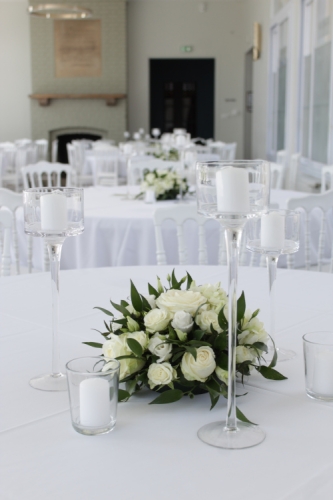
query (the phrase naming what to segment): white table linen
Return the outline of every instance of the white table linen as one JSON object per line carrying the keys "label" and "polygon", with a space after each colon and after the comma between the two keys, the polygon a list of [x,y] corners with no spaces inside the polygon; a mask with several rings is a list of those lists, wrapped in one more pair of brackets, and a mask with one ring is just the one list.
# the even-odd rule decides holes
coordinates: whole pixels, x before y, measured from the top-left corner
{"label": "white table linen", "polygon": [[[175,404],[148,406],[154,395],[148,391],[119,406],[117,425],[112,433],[103,436],[89,437],[78,434],[71,427],[67,393],[47,393],[29,388],[28,379],[51,368],[51,301],[50,276],[46,273],[5,278],[0,280],[0,388],[1,402],[0,425],[0,473],[1,497],[5,500],[56,500],[60,499],[89,500],[106,496],[123,500],[183,499],[200,500],[204,498],[238,500],[243,497],[259,500],[327,500],[331,498],[333,482],[332,429],[333,405],[309,399],[305,393],[301,338],[304,333],[315,330],[330,330],[333,318],[330,300],[333,276],[325,273],[279,270],[276,291],[277,329],[277,344],[297,351],[295,360],[278,364],[277,368],[289,378],[284,382],[267,381],[258,375],[250,378],[245,388],[239,386],[238,393],[249,393],[236,401],[241,410],[267,432],[266,440],[258,447],[233,451],[214,448],[203,443],[195,436],[201,425],[225,418],[226,403],[223,397],[210,413],[208,395],[196,396],[192,401],[185,398]],[[81,343],[87,340],[100,341],[101,337],[90,329],[102,327],[104,315],[92,309],[95,305],[108,307],[110,298],[116,302],[129,295],[129,278],[133,279],[141,293],[146,293],[147,281],[155,284],[156,273],[163,279],[172,268],[168,267],[135,267],[69,271],[61,272],[61,310],[60,332],[62,364],[71,358],[84,355],[96,355],[98,351]],[[267,275],[265,269],[242,267],[239,273],[239,292],[244,288],[249,309],[261,307],[260,318],[268,325]],[[227,268],[203,266],[186,268],[198,283],[222,281],[222,286],[227,287]],[[185,272],[185,268],[176,268],[176,275],[180,278]]]}
{"label": "white table linen", "polygon": [[[77,237],[67,238],[64,244],[61,260],[61,269],[68,269],[110,266],[141,265],[156,265],[156,252],[153,215],[156,208],[173,205],[174,201],[159,202],[155,204],[146,204],[142,200],[126,199],[127,186],[120,186],[115,188],[96,187],[86,188],[84,194],[85,229],[83,234]],[[218,222],[214,220],[206,220],[206,238],[208,249],[208,264],[218,264],[219,232],[220,228]],[[178,261],[175,224],[170,221],[166,221],[162,228],[168,263],[175,265]],[[192,221],[187,221],[185,227],[185,239],[187,245],[189,264],[198,264],[198,237],[196,224]],[[282,190],[271,190],[271,202],[282,208],[286,208],[287,200],[293,197],[302,197],[304,193]],[[43,257],[43,242],[38,238],[33,238],[33,268],[42,269]],[[18,228],[21,263],[26,266],[26,236],[23,231],[22,212],[18,212]],[[296,265],[301,266],[305,263],[304,248],[295,257]],[[285,256],[281,256],[279,265],[286,266]],[[314,229],[314,238],[319,230],[319,222]],[[190,203],[196,204],[195,195]]]}

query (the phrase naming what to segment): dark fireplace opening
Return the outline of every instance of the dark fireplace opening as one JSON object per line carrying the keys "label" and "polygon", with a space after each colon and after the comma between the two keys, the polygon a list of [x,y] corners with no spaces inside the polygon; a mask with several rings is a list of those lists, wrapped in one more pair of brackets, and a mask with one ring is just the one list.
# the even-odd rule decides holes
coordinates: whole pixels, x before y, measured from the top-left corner
{"label": "dark fireplace opening", "polygon": [[103,137],[100,135],[93,134],[84,132],[82,133],[78,133],[62,134],[57,136],[58,143],[57,162],[68,164],[68,158],[66,145],[74,140],[78,140],[85,139],[95,141],[100,139]]}

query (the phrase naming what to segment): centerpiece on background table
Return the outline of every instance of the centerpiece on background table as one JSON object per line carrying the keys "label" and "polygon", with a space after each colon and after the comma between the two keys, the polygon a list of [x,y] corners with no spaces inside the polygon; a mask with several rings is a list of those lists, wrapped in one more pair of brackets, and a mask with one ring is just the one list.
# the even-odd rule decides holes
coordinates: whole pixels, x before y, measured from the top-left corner
{"label": "centerpiece on background table", "polygon": [[171,169],[165,170],[155,170],[151,171],[147,170],[143,170],[143,180],[140,187],[141,191],[137,198],[141,197],[148,191],[154,191],[156,200],[158,201],[173,200],[177,199],[179,194],[181,198],[189,191],[189,187],[186,178],[181,176],[178,172]]}
{"label": "centerpiece on background table", "polygon": [[[169,286],[164,288],[158,277],[156,289],[148,283],[148,295],[140,294],[131,281],[131,302],[122,299],[119,305],[111,301],[112,307],[121,314],[116,316],[109,310],[97,307],[112,319],[108,322],[104,321],[105,331],[99,333],[104,337],[103,343],[83,342],[93,347],[101,349],[105,359],[114,358],[120,360],[120,382],[124,382],[126,389],[119,390],[119,400],[125,401],[145,386],[162,393],[149,404],[159,404],[170,403],[180,400],[184,395],[192,398],[197,394],[208,392],[211,400],[211,409],[215,406],[221,395],[227,397],[228,385],[228,298],[220,283],[197,285],[189,274],[178,281],[173,271],[171,276],[167,276]],[[259,310],[252,312],[246,309],[245,297],[243,292],[237,301],[237,328],[236,371],[240,381],[255,370],[267,379],[282,380],[286,378],[275,370],[276,356],[267,367],[263,356],[268,352],[267,344],[268,336],[263,324],[258,317]],[[238,408],[236,417],[245,422],[249,422]],[[185,290],[181,287],[186,283]]]}

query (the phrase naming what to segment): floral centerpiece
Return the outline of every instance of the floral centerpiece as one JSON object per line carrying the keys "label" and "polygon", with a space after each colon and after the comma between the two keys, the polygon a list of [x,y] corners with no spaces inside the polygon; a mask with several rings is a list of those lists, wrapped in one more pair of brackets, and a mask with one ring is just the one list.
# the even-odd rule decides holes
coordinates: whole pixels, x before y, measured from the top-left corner
{"label": "floral centerpiece", "polygon": [[152,170],[154,171],[144,170],[143,175],[143,180],[141,184],[141,192],[138,197],[142,196],[147,190],[154,190],[156,199],[157,201],[166,200],[175,200],[180,193],[181,190],[184,196],[188,191],[189,189],[186,179],[181,177],[177,172],[170,169],[165,170]]}
{"label": "floral centerpiece", "polygon": [[177,149],[173,148],[165,150],[162,148],[158,151],[153,152],[153,156],[159,159],[167,161],[179,161],[179,153]]}
{"label": "floral centerpiece", "polygon": [[[171,276],[167,276],[169,286],[164,289],[158,277],[156,289],[148,283],[148,295],[141,295],[131,281],[131,302],[122,299],[119,305],[111,301],[113,308],[121,314],[115,317],[112,311],[97,307],[111,318],[109,322],[104,321],[106,332],[98,332],[104,337],[103,343],[85,342],[85,344],[101,349],[105,359],[114,358],[120,360],[120,381],[125,383],[126,389],[119,390],[119,399],[125,401],[144,386],[162,393],[150,403],[159,404],[175,402],[186,395],[192,399],[196,393],[209,392],[212,409],[221,395],[227,398],[228,374],[228,322],[227,318],[228,300],[226,293],[219,284],[211,284],[197,285],[188,273],[178,282],[173,271]],[[267,342],[269,337],[262,322],[258,318],[259,310],[252,312],[247,309],[243,292],[237,302],[238,331],[236,353],[236,363],[237,375],[242,379],[255,370],[267,379],[282,380],[286,378],[275,370],[276,354],[268,367],[264,361],[264,355],[267,351]],[[245,416],[237,409],[237,417],[248,422]],[[186,282],[186,289],[181,288]],[[108,364],[103,368],[108,369]]]}

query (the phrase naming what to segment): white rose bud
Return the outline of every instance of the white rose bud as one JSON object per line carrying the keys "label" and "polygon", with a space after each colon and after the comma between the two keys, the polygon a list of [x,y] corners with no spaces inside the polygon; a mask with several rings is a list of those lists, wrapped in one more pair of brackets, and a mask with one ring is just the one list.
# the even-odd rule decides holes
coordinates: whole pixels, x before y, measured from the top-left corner
{"label": "white rose bud", "polygon": [[196,317],[196,322],[200,328],[204,331],[211,332],[211,325],[213,326],[214,330],[221,334],[222,330],[218,322],[218,316],[216,312],[212,310],[208,311],[203,311],[199,313]]}
{"label": "white rose bud", "polygon": [[128,330],[131,332],[139,331],[140,327],[138,323],[129,316],[127,318],[127,322]]}
{"label": "white rose bud", "polygon": [[228,371],[221,368],[217,366],[215,372],[218,378],[227,385],[228,385]]}
{"label": "white rose bud", "polygon": [[206,298],[198,292],[194,292],[189,290],[179,290],[171,289],[166,292],[161,294],[156,301],[157,306],[162,309],[166,310],[174,314],[178,311],[182,311],[187,312],[193,316],[194,316],[198,308],[207,302]]}
{"label": "white rose bud", "polygon": [[165,330],[167,327],[171,319],[171,316],[169,312],[161,309],[155,308],[148,312],[144,318],[144,323],[148,332],[153,333]]}
{"label": "white rose bud", "polygon": [[[128,348],[127,339],[129,335],[136,335],[141,332],[135,332],[133,334],[129,334],[125,333],[120,335],[111,334],[111,338],[104,343],[102,348],[104,357],[111,359],[126,355],[131,355],[133,354],[129,347]],[[140,359],[123,359],[119,361],[120,363],[120,380],[138,371],[144,366],[145,362]],[[109,368],[106,368],[107,364],[104,367],[106,371]],[[141,331],[146,337],[147,337],[145,333]]]}
{"label": "white rose bud", "polygon": [[145,298],[148,302],[152,309],[156,308],[156,299],[155,295],[149,295],[145,296]]}
{"label": "white rose bud", "polygon": [[170,359],[172,355],[172,344],[166,343],[164,343],[166,336],[160,336],[156,334],[149,340],[148,349],[152,354],[153,354],[159,357],[157,363],[161,363]]}
{"label": "white rose bud", "polygon": [[176,378],[177,374],[175,370],[170,363],[152,363],[149,367],[147,375],[148,375],[148,380],[150,388],[152,389],[156,386],[161,385],[166,385],[172,382]]}
{"label": "white rose bud", "polygon": [[148,335],[143,331],[136,331],[128,334],[127,338],[131,338],[135,340],[140,344],[144,351],[147,347],[148,343]]}
{"label": "white rose bud", "polygon": [[215,359],[215,354],[212,348],[208,346],[203,346],[198,348],[197,349],[197,359],[195,360],[191,353],[186,352],[183,356],[181,363],[181,369],[184,376],[188,381],[196,380],[201,382],[205,382],[209,376],[213,373],[216,367]]}
{"label": "white rose bud", "polygon": [[248,349],[248,348],[241,345],[240,345],[236,347],[236,363],[241,363],[245,361],[253,361],[256,359],[256,355],[254,354],[253,353],[251,349]]}
{"label": "white rose bud", "polygon": [[189,333],[192,329],[194,324],[192,316],[187,312],[183,311],[177,311],[174,316],[173,320],[171,324],[173,328],[180,330],[185,333]]}

